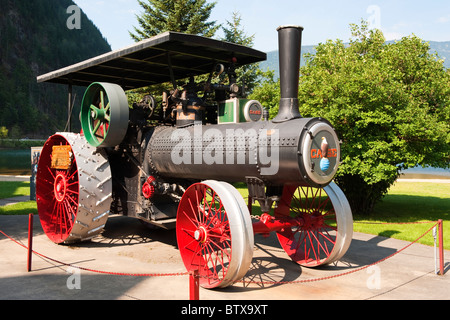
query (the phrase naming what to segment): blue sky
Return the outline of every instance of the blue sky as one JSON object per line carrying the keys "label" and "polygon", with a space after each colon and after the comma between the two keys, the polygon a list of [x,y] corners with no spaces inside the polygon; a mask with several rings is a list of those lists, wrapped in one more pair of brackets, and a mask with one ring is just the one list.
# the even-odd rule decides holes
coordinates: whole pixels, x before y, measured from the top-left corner
{"label": "blue sky", "polygon": [[[233,11],[238,11],[242,17],[242,24],[248,35],[255,35],[255,49],[268,52],[277,49],[277,35],[276,28],[281,25],[289,24],[302,25],[305,29],[303,35],[303,45],[314,45],[329,39],[341,39],[347,42],[350,36],[349,23],[358,23],[363,18],[382,30],[388,40],[398,39],[413,33],[426,41],[450,41],[450,0],[432,0],[428,1],[418,0],[371,0],[367,1],[343,0],[338,1],[324,0],[311,1],[297,0],[217,0],[211,19],[221,23],[231,20]],[[135,15],[141,13],[141,8],[136,0],[73,0],[83,10],[96,25],[107,39],[114,50],[133,44],[128,32],[133,30],[133,26],[137,26]]]}

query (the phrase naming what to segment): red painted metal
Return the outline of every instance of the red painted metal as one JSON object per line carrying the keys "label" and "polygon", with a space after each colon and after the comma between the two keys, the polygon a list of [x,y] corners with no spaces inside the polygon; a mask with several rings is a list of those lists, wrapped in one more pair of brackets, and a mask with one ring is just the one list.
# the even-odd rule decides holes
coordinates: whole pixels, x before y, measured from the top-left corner
{"label": "red painted metal", "polygon": [[200,291],[199,274],[198,270],[193,270],[190,274],[190,300],[193,301],[199,301],[200,299]]}
{"label": "red painted metal", "polygon": [[439,220],[439,252],[440,270],[440,275],[444,275],[444,251],[443,232],[443,220]]}
{"label": "red painted metal", "polygon": [[255,234],[261,234],[267,236],[272,232],[284,232],[285,229],[290,229],[294,227],[301,227],[302,223],[302,219],[296,219],[288,217],[284,217],[280,218],[276,217],[273,217],[268,214],[262,214],[260,220],[260,221],[253,224],[253,229]]}
{"label": "red painted metal", "polygon": [[157,180],[152,176],[148,178],[147,182],[143,185],[142,190],[142,192],[144,196],[146,199],[150,199],[154,196],[155,192],[155,186],[152,184]]}
{"label": "red painted metal", "polygon": [[30,213],[29,218],[28,238],[28,248],[27,267],[27,271],[30,272],[31,272],[32,268],[32,258],[33,248],[32,250],[33,242],[33,231],[34,219],[34,215]]}
{"label": "red painted metal", "polygon": [[248,199],[248,208],[250,215],[252,215],[253,209],[253,200],[251,196],[249,196]]}
{"label": "red painted metal", "polygon": [[185,193],[183,197],[185,200],[180,202],[177,221],[177,233],[179,250],[188,272],[198,271],[200,284],[205,288],[214,288],[220,286],[224,279],[227,273],[231,262],[232,250],[230,225],[228,220],[228,216],[221,200],[213,189],[204,184],[197,184],[190,187]]}
{"label": "red painted metal", "polygon": [[292,260],[303,266],[310,267],[314,267],[319,265],[330,256],[336,243],[337,223],[336,214],[329,198],[323,190],[319,188],[305,187],[285,186],[283,192],[281,200],[278,206],[275,210],[275,217],[281,219],[289,218],[298,224],[291,223],[292,227],[287,227],[277,232],[277,234],[280,244]]}
{"label": "red painted metal", "polygon": [[56,243],[63,243],[70,235],[74,225],[78,212],[80,191],[78,167],[74,156],[68,170],[56,169],[52,168],[53,146],[70,146],[69,142],[62,136],[56,135],[47,142],[42,151],[40,160],[36,191],[38,204],[40,209],[40,218],[43,229],[49,238]]}

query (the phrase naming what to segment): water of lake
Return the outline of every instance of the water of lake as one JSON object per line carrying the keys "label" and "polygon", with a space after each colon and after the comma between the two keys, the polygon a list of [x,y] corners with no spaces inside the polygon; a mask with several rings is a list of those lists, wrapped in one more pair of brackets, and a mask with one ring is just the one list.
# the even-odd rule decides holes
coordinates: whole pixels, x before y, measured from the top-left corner
{"label": "water of lake", "polygon": [[24,150],[8,149],[0,149],[0,175],[31,175],[31,149]]}

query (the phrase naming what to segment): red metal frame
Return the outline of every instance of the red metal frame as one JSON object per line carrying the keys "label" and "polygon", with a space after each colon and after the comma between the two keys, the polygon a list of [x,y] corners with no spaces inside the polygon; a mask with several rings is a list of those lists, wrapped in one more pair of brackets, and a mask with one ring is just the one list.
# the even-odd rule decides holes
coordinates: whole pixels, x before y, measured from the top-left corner
{"label": "red metal frame", "polygon": [[262,214],[259,222],[253,223],[254,234],[261,234],[268,237],[270,233],[275,232],[281,232],[285,229],[302,226],[302,220],[288,217],[279,218],[273,217],[268,214]]}

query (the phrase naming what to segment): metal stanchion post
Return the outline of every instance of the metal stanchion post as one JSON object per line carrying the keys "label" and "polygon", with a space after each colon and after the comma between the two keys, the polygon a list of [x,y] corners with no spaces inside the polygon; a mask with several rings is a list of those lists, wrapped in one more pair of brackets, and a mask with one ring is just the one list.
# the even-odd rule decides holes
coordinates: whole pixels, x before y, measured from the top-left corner
{"label": "metal stanchion post", "polygon": [[435,274],[440,274],[438,273],[437,262],[437,250],[438,252],[437,243],[437,224],[433,229],[434,247],[434,258]]}
{"label": "metal stanchion post", "polygon": [[28,272],[31,272],[32,266],[32,255],[33,251],[32,247],[33,241],[33,233],[34,215],[30,213],[29,218],[28,237],[28,251],[27,268]]}
{"label": "metal stanchion post", "polygon": [[444,275],[444,250],[443,231],[443,220],[439,220],[439,251],[440,269],[440,275]]}
{"label": "metal stanchion post", "polygon": [[198,270],[194,270],[190,275],[190,300],[193,301],[198,301],[200,300],[199,293],[199,274]]}

